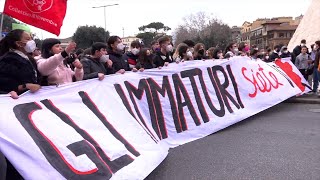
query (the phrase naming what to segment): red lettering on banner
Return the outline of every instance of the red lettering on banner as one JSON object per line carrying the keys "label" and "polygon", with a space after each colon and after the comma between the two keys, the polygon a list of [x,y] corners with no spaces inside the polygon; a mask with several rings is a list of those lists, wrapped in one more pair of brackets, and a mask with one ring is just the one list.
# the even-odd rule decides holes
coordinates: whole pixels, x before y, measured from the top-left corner
{"label": "red lettering on banner", "polygon": [[[255,72],[252,68],[251,70],[251,74],[252,78],[247,76],[246,76],[245,72],[249,70],[246,69],[248,68],[242,67],[242,73],[245,79],[252,83],[255,89],[253,93],[249,93],[249,97],[253,98],[257,96],[258,90],[263,93],[270,92],[273,90],[271,89],[277,89],[281,86],[283,86],[283,84],[279,82],[277,76],[276,78],[275,74],[269,71],[266,76],[264,69],[259,65],[258,71]],[[269,77],[267,76],[268,74],[269,76]]]}

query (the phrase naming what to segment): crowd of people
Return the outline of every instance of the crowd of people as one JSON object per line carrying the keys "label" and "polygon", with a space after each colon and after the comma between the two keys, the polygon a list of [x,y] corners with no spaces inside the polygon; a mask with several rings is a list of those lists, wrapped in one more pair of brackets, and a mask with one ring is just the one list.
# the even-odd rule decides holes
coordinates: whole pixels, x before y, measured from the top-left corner
{"label": "crowd of people", "polygon": [[311,47],[310,53],[306,45],[306,41],[302,40],[300,45],[295,48],[292,53],[288,51],[288,47],[278,45],[274,47],[273,51],[270,49],[259,49],[254,45],[250,47],[245,43],[230,43],[225,50],[215,47],[206,48],[204,44],[187,40],[174,47],[170,38],[165,36],[151,43],[151,48],[146,48],[138,41],[133,41],[128,52],[124,51],[125,47],[122,42],[120,37],[116,36],[112,36],[108,38],[107,43],[101,42],[94,42],[91,47],[84,49],[76,49],[76,43],[70,42],[67,47],[63,49],[59,40],[53,38],[45,39],[42,44],[41,50],[37,47],[30,34],[22,30],[17,29],[12,31],[4,38],[0,42],[0,94],[8,94],[15,99],[21,94],[26,91],[35,92],[43,86],[52,85],[58,85],[78,81],[96,78],[103,80],[105,75],[114,74],[123,74],[128,71],[136,72],[154,68],[161,68],[170,64],[193,60],[211,60],[228,59],[234,56],[246,56],[253,60],[259,60],[267,62],[271,62],[279,58],[285,58],[290,57],[299,70],[310,83],[310,86],[313,80],[313,93],[317,93],[319,78],[319,51],[320,41],[316,41]]}
{"label": "crowd of people", "polygon": [[[129,71],[137,72],[138,71],[142,72],[146,69],[159,68],[170,65],[170,63],[183,63],[184,61],[199,60],[211,60],[228,59],[234,56],[247,56],[247,59],[258,61],[272,62],[279,58],[284,58],[291,57],[292,61],[306,79],[313,81],[313,89],[312,93],[317,93],[320,76],[320,68],[319,64],[320,54],[320,41],[316,41],[311,47],[310,53],[306,45],[306,41],[302,40],[300,45],[297,45],[293,52],[289,52],[287,47],[278,45],[272,49],[259,49],[254,45],[250,47],[245,43],[230,43],[225,50],[215,47],[206,48],[204,44],[187,40],[174,47],[170,38],[165,36],[151,43],[151,48],[146,48],[138,41],[133,41],[128,52],[124,51],[125,47],[122,42],[120,37],[116,36],[109,37],[106,43],[102,42],[94,42],[91,47],[84,49],[76,49],[76,43],[71,42],[63,50],[61,43],[58,39],[50,38],[43,41],[41,49],[38,48],[29,33],[19,29],[9,32],[0,42],[0,94],[8,94],[15,99],[19,98],[19,95],[27,91],[33,93],[39,90],[43,86],[64,84],[78,81],[96,78],[102,81],[106,75],[113,74],[123,74]],[[3,157],[0,152],[0,161],[5,161]]]}

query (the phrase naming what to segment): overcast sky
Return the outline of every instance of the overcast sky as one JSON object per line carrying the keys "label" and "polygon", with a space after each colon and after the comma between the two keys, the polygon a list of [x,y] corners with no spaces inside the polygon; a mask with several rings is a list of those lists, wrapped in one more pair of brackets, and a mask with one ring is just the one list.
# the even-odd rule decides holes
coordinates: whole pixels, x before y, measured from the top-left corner
{"label": "overcast sky", "polygon": [[[59,38],[66,38],[72,36],[78,26],[85,25],[95,25],[104,27],[104,13],[103,8],[93,10],[92,6],[98,6],[118,3],[120,6],[106,7],[106,14],[107,30],[111,32],[111,35],[119,35],[121,38],[123,33],[122,28],[124,28],[124,35],[127,36],[133,35],[138,33],[138,27],[145,25],[151,22],[161,22],[175,30],[178,25],[183,23],[183,17],[201,11],[205,12],[209,15],[216,17],[231,26],[241,26],[244,21],[251,22],[258,18],[285,16],[291,16],[295,17],[305,13],[312,0],[224,0],[142,0],[68,0],[68,6],[67,13],[61,31]],[[32,31],[36,33],[40,38],[58,37],[52,34],[33,27]],[[0,0],[1,13],[3,9],[5,0]]]}

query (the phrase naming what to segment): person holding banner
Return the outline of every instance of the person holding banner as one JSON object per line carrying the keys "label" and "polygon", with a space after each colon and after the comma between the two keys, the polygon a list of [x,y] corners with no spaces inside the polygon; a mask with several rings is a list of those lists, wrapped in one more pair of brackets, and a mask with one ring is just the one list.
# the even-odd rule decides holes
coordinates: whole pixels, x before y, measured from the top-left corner
{"label": "person holding banner", "polygon": [[[57,85],[62,84],[69,83],[73,82],[73,75],[77,81],[82,80],[84,75],[83,68],[81,62],[77,59],[69,55],[74,51],[76,47],[76,43],[70,42],[68,46],[67,46],[64,51],[60,45],[62,43],[58,39],[50,38],[44,40],[42,45],[41,56],[42,56],[37,62],[38,70],[43,76],[47,76],[48,85]],[[74,72],[70,67],[71,62],[75,66]],[[68,56],[68,62],[65,60]]]}
{"label": "person holding banner", "polygon": [[8,33],[8,35],[0,41],[0,57],[1,55],[0,64],[0,90],[4,93],[9,93],[12,98],[18,98],[18,95],[28,90],[35,92],[39,90],[41,86],[38,83],[38,76],[36,68],[31,61],[30,57],[28,57],[28,53],[32,53],[36,47],[36,43],[32,39],[31,34],[20,29],[16,29]]}
{"label": "person holding banner", "polygon": [[143,48],[140,53],[137,64],[136,64],[135,68],[142,72],[146,69],[151,69],[156,67],[157,66],[153,63],[152,54],[150,50],[151,49],[145,48]]}
{"label": "person holding banner", "polygon": [[230,57],[237,56],[239,52],[238,46],[237,43],[230,43],[227,47],[225,51],[225,54],[224,58],[229,59]]}
{"label": "person holding banner", "polygon": [[193,60],[193,55],[189,49],[188,45],[187,45],[184,43],[180,43],[177,47],[177,48],[173,56],[174,59],[177,63],[190,60]]}
{"label": "person holding banner", "polygon": [[101,42],[97,42],[92,45],[90,49],[91,51],[91,55],[85,56],[81,59],[81,63],[83,64],[84,74],[84,80],[96,78],[98,78],[100,81],[103,80],[105,75],[114,73],[112,67],[112,62],[107,54],[107,45]]}
{"label": "person holding banner", "polygon": [[200,43],[197,43],[194,47],[194,52],[193,54],[194,60],[202,60],[207,59],[205,55],[205,51],[206,52],[204,44]]}
{"label": "person holding banner", "polygon": [[166,66],[170,65],[168,64],[173,62],[173,58],[171,54],[171,53],[173,50],[173,46],[171,45],[171,41],[169,37],[166,36],[164,37],[159,38],[160,51],[156,52],[156,55],[153,60],[156,66],[156,67],[161,68],[164,66]]}
{"label": "person holding banner", "polygon": [[110,36],[107,41],[108,47],[109,52],[108,50],[109,57],[113,64],[113,67],[115,71],[115,73],[120,74],[124,74],[126,70],[127,71],[130,71],[130,68],[127,60],[123,54],[125,46],[123,44],[120,37],[118,36]]}

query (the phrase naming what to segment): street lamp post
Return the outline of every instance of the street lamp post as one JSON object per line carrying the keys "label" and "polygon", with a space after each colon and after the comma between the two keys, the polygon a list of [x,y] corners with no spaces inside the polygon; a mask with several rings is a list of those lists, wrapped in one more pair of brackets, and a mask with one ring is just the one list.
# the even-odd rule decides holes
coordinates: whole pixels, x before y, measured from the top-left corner
{"label": "street lamp post", "polygon": [[105,28],[104,26],[105,32],[104,36],[105,34],[105,37],[104,39],[106,40],[104,40],[106,43],[107,39],[106,41],[107,36],[106,21],[106,7],[115,6],[120,5],[118,4],[109,4],[111,5],[106,5],[102,6],[92,7],[93,8],[104,8],[104,20]]}

